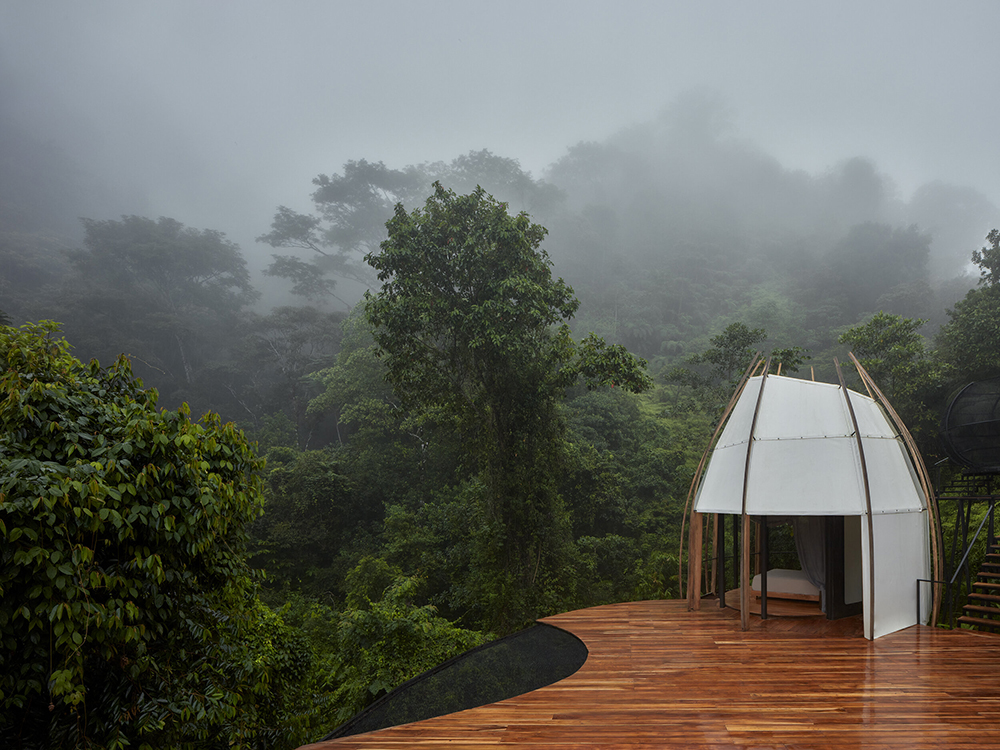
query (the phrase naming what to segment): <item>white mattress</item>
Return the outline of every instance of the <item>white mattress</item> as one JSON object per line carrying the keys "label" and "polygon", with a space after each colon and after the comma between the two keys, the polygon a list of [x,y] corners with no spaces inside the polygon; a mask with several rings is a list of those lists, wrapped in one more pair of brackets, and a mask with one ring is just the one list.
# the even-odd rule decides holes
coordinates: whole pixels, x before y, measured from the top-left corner
{"label": "white mattress", "polygon": [[[768,570],[767,587],[769,596],[782,593],[819,596],[820,589],[810,582],[803,571],[799,570],[777,569]],[[752,579],[751,587],[752,591],[760,591],[760,573]]]}

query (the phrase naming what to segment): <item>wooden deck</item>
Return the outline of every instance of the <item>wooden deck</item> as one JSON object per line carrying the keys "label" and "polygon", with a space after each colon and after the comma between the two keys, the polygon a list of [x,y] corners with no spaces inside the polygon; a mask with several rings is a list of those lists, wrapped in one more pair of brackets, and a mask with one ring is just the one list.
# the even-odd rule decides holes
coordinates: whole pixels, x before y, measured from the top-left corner
{"label": "wooden deck", "polygon": [[683,601],[656,601],[603,606],[562,614],[543,620],[578,635],[591,651],[583,668],[563,681],[508,700],[429,720],[309,746],[310,750],[429,748],[542,747],[557,750],[600,748],[935,748],[1000,748],[1000,636],[916,626],[870,643],[861,637],[860,617],[832,623],[821,618],[753,618],[750,632],[740,632],[738,613],[706,601],[699,612],[688,612]]}

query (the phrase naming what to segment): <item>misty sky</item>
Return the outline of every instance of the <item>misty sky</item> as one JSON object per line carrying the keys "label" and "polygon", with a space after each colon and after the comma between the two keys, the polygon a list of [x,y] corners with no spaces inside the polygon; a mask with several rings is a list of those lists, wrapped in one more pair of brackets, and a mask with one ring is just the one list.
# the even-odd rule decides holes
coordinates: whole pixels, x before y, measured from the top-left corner
{"label": "misty sky", "polygon": [[736,112],[736,135],[758,144],[788,167],[819,173],[848,156],[868,156],[894,180],[904,200],[919,184],[935,179],[975,187],[1000,205],[1000,43],[1000,2],[649,2],[442,2],[191,0],[121,1],[5,0],[0,1],[0,90],[9,113],[36,136],[56,145],[110,187],[117,201],[105,218],[133,212],[170,216],[194,227],[221,229],[252,254],[278,203],[308,211],[313,176],[338,171],[347,159],[383,160],[390,166],[451,158],[481,147],[518,160],[536,176],[580,140],[602,140],[631,124],[652,119],[677,96],[694,88],[719,92]]}

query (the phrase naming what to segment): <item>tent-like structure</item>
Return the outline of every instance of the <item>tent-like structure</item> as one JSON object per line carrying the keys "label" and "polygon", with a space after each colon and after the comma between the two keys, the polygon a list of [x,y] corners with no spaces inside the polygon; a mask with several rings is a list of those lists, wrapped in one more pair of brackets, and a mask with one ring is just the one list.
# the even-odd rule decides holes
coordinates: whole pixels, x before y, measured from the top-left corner
{"label": "tent-like structure", "polygon": [[[719,514],[725,530],[725,517],[740,517],[742,534],[733,526],[733,535],[743,540],[740,568],[740,607],[745,628],[749,619],[751,522],[766,527],[768,520],[794,523],[802,570],[821,591],[828,616],[862,609],[865,635],[870,640],[928,619],[933,602],[927,588],[918,614],[918,580],[937,579],[937,527],[932,494],[921,459],[907,431],[858,362],[854,361],[871,396],[847,389],[841,375],[837,385],[767,374],[767,366],[755,377],[749,369],[717,432],[703,475],[695,477],[690,532],[689,601],[695,609],[700,598],[702,535],[707,514]],[[716,526],[715,549],[723,548]],[[764,605],[766,609],[767,584],[764,578]]]}

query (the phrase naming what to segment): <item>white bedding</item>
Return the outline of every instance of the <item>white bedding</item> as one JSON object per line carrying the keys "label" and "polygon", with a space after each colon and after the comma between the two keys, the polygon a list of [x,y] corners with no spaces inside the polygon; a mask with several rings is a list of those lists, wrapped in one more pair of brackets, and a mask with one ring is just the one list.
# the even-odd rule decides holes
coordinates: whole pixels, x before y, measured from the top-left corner
{"label": "white bedding", "polygon": [[[820,596],[820,589],[810,582],[803,571],[799,570],[777,569],[768,570],[768,579],[767,583],[768,595],[792,594],[803,595]],[[760,592],[760,573],[752,579],[751,590]]]}

